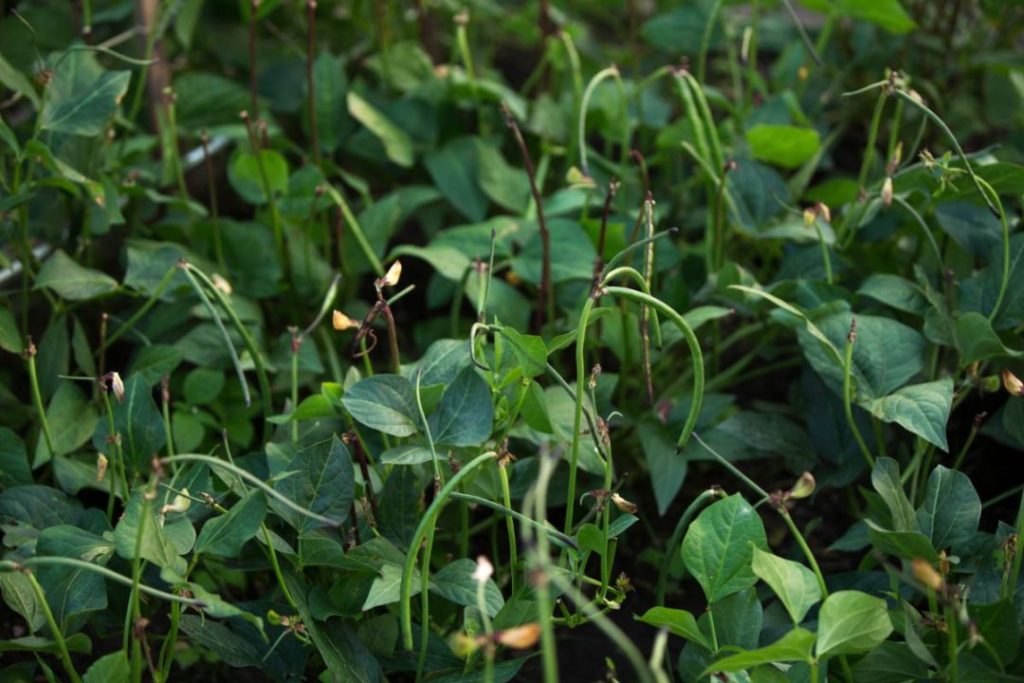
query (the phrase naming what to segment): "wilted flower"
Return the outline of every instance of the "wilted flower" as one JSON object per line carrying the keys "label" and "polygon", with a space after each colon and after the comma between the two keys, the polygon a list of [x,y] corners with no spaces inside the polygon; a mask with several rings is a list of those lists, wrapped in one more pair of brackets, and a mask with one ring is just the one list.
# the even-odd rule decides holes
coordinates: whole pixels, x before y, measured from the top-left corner
{"label": "wilted flower", "polygon": [[891,176],[887,176],[884,182],[881,191],[881,197],[883,205],[887,207],[891,205],[893,200],[893,181]]}
{"label": "wilted flower", "polygon": [[96,481],[101,483],[104,479],[107,470],[109,462],[107,457],[102,453],[97,453],[96,470]]}
{"label": "wilted flower", "polygon": [[233,291],[231,284],[223,277],[215,272],[211,278],[215,288],[226,295],[231,295]]}
{"label": "wilted flower", "polygon": [[631,514],[635,514],[639,507],[634,503],[626,499],[617,493],[612,493],[611,498],[612,502],[622,511]]}
{"label": "wilted flower", "polygon": [[921,558],[915,558],[912,562],[912,571],[913,575],[919,582],[932,589],[938,591],[943,589],[945,584],[943,578],[935,568],[928,561]]}
{"label": "wilted flower", "polygon": [[525,649],[531,647],[537,643],[540,635],[540,627],[538,623],[529,623],[520,626],[504,630],[495,634],[495,640],[499,643],[508,647],[516,649]]}
{"label": "wilted flower", "polygon": [[115,397],[119,403],[123,401],[125,394],[125,388],[121,377],[118,372],[108,373],[109,386]]}
{"label": "wilted flower", "polygon": [[1017,397],[1024,396],[1024,381],[1023,381],[1008,369],[1004,369],[1001,375],[1004,388],[1010,394]]}
{"label": "wilted flower", "polygon": [[787,498],[794,499],[799,499],[806,498],[813,494],[816,488],[816,480],[810,472],[804,472],[794,484],[787,494]]}
{"label": "wilted flower", "polygon": [[164,505],[161,509],[160,514],[165,515],[170,512],[182,513],[187,511],[191,504],[191,499],[187,488],[176,495],[171,503]]}
{"label": "wilted flower", "polygon": [[353,320],[339,310],[333,310],[332,317],[332,327],[338,331],[344,331],[359,326],[359,323]]}
{"label": "wilted flower", "polygon": [[391,266],[380,281],[383,286],[388,286],[393,287],[397,285],[400,279],[402,271],[402,266],[400,261],[396,260]]}
{"label": "wilted flower", "polygon": [[474,571],[472,576],[476,582],[483,583],[490,579],[494,571],[494,567],[486,557],[480,554],[477,559],[476,569]]}

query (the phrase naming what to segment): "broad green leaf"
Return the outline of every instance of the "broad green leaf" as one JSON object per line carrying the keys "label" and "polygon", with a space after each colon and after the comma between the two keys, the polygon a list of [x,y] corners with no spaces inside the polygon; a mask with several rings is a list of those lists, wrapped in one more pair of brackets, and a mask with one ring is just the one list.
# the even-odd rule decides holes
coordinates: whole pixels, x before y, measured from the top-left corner
{"label": "broad green leaf", "polygon": [[180,618],[180,628],[190,641],[206,648],[217,655],[223,662],[234,667],[261,667],[264,650],[255,643],[241,637],[223,624],[204,617],[190,614],[183,614]]}
{"label": "broad green leaf", "polygon": [[710,675],[714,672],[735,672],[750,669],[757,666],[778,662],[809,662],[812,658],[812,651],[815,641],[815,634],[801,628],[794,628],[772,644],[758,649],[729,656],[716,661],[707,668],[702,677]]}
{"label": "broad green leaf", "polygon": [[770,293],[757,288],[740,285],[730,285],[729,289],[736,290],[755,297],[765,299],[780,309],[796,317],[802,321],[808,334],[820,344],[827,357],[841,369],[843,358],[838,349],[842,347],[842,343],[837,347],[833,341],[813,322],[804,311]]}
{"label": "broad green leaf", "polygon": [[[863,402],[884,397],[901,387],[924,368],[925,340],[917,331],[891,318],[871,315],[854,315],[848,311],[831,314],[814,322],[835,349],[844,349],[852,320],[856,318],[857,337],[854,346],[851,372],[854,380],[857,400]],[[832,387],[842,387],[842,364],[836,362],[836,358],[824,350],[818,340],[812,339],[808,330],[798,330],[799,339],[805,355],[815,370]]]}
{"label": "broad green leaf", "polygon": [[[101,610],[107,608],[107,594],[105,580],[97,573],[82,568],[57,565],[46,565],[35,570],[58,623],[67,624],[71,618],[80,613]],[[101,565],[105,565],[114,552],[114,545],[101,537],[71,525],[58,525],[42,530],[36,548],[37,555],[69,557]]]}
{"label": "broad green leaf", "polygon": [[461,137],[449,142],[443,147],[432,152],[425,157],[424,164],[434,183],[446,199],[468,220],[475,223],[482,221],[486,215],[488,206],[488,199],[480,185],[479,165],[475,138]]}
{"label": "broad green leaf", "polygon": [[981,635],[996,652],[1003,662],[1012,662],[1017,655],[1021,632],[1021,626],[1016,616],[1016,610],[1012,601],[1008,599],[1004,599],[997,602],[985,604],[974,604],[970,606],[970,614]]}
{"label": "broad green leaf", "polygon": [[46,414],[53,442],[54,453],[52,454],[45,438],[41,435],[37,442],[37,446],[33,462],[34,469],[51,460],[52,455],[63,455],[72,452],[88,441],[98,423],[98,413],[79,387],[71,381],[64,380],[60,383],[47,408]]}
{"label": "broad green leaf", "polygon": [[263,493],[256,488],[236,503],[224,514],[210,519],[204,524],[196,542],[195,551],[199,553],[216,555],[231,558],[239,555],[245,543],[255,535],[262,525],[267,509],[266,501]]}
{"label": "broad green leaf", "polygon": [[796,626],[800,623],[812,606],[821,599],[821,592],[814,573],[802,564],[782,558],[755,548],[752,561],[752,569],[755,575],[767,583],[777,595]]}
{"label": "broad green leaf", "polygon": [[0,349],[15,354],[20,354],[24,349],[24,345],[14,317],[10,310],[5,307],[0,307]]}
{"label": "broad green leaf", "polygon": [[445,388],[439,407],[430,419],[431,435],[436,443],[457,446],[475,446],[481,444],[490,436],[493,423],[493,407],[490,388],[473,367],[467,367],[458,374],[453,382]]}
{"label": "broad green leaf", "polygon": [[[476,561],[464,558],[447,564],[430,576],[430,591],[459,605],[470,607],[477,607],[477,581],[472,577],[476,567]],[[500,591],[492,579],[488,579],[484,587],[485,606],[490,617],[494,618],[504,604],[504,600]]]}
{"label": "broad green leaf", "polygon": [[421,426],[414,388],[410,382],[403,377],[394,375],[376,375],[360,381],[347,390],[342,399],[342,403],[354,419],[371,428],[394,436],[405,437],[416,433]]}
{"label": "broad green leaf", "polygon": [[[470,364],[470,354],[468,340],[442,339],[434,342],[429,346],[417,365],[416,372],[420,373],[421,387],[452,382],[461,370]],[[414,379],[414,372],[408,375]]]}
{"label": "broad green leaf", "polygon": [[960,353],[960,365],[964,367],[978,361],[1002,356],[1013,357],[1021,357],[1024,353],[1007,348],[986,317],[979,313],[971,311],[963,314],[955,322],[956,345]]}
{"label": "broad green leaf", "polygon": [[932,382],[906,386],[889,395],[871,402],[870,410],[873,415],[886,422],[894,422],[902,426],[912,433],[937,446],[944,451],[948,451],[946,428],[952,404],[953,394],[953,381],[949,377]]}
{"label": "broad green leaf", "polygon": [[918,531],[918,526],[913,508],[902,487],[899,464],[891,458],[881,457],[876,460],[871,476],[872,485],[888,506],[892,519],[894,531]]}
{"label": "broad green leaf", "polygon": [[801,3],[809,8],[828,14],[834,12],[840,16],[845,16],[874,23],[893,34],[901,34],[910,32],[917,26],[898,0],[801,0]]}
{"label": "broad green leaf", "polygon": [[162,344],[154,344],[141,348],[130,367],[130,373],[138,373],[147,385],[154,386],[161,381],[164,376],[169,375],[176,369],[183,359],[182,351],[176,347]]}
{"label": "broad green leaf", "polygon": [[410,444],[395,447],[383,452],[380,456],[380,460],[382,464],[395,465],[413,465],[431,461],[434,456],[429,447],[421,445]]}
{"label": "broad green leaf", "polygon": [[14,486],[33,483],[33,479],[27,456],[27,452],[24,443],[18,435],[7,427],[0,427],[0,488],[6,489]]}
{"label": "broad green leaf", "polygon": [[[273,196],[280,196],[286,193],[288,189],[289,170],[286,159],[277,151],[270,149],[263,149],[257,154],[239,151],[235,154],[228,165],[228,178],[231,185],[246,202],[256,205],[266,204],[268,200],[266,190],[268,186]],[[264,183],[264,172],[266,176],[266,187]]]}
{"label": "broad green leaf", "polygon": [[321,149],[328,154],[333,153],[341,143],[344,133],[351,125],[346,104],[346,96],[348,85],[342,60],[325,51],[314,61],[313,76],[315,87],[315,95],[314,106],[316,117],[317,141]]}
{"label": "broad green leaf", "polygon": [[923,533],[931,539],[934,548],[939,549],[955,548],[969,541],[977,532],[981,511],[981,501],[969,477],[961,472],[939,465],[932,472],[928,480],[922,504],[917,511],[917,520]]}
{"label": "broad green leaf", "polygon": [[[579,223],[563,218],[556,218],[546,221],[550,236],[550,275],[552,284],[572,280],[589,280],[593,275],[593,264],[596,257],[596,250],[592,241]],[[543,256],[543,247],[539,229],[534,229],[532,225],[528,230],[522,249],[513,260],[513,269],[524,280],[530,283],[539,285],[542,276]]]}
{"label": "broad green leaf", "polygon": [[[362,607],[363,611],[367,611],[375,607],[393,604],[400,599],[400,588],[402,573],[402,567],[389,563],[383,565],[374,581]],[[418,572],[414,576],[411,595],[419,594],[421,587],[421,582]]]}
{"label": "broad green leaf", "polygon": [[[28,652],[51,653],[58,656],[61,651],[59,644],[55,641],[39,636],[22,636],[24,637],[0,640],[0,653],[7,652]],[[76,633],[65,638],[65,645],[70,653],[90,653],[92,649],[92,641],[83,633]]]}
{"label": "broad green leaf", "polygon": [[767,548],[764,526],[756,511],[738,493],[705,508],[689,528],[682,544],[682,556],[686,567],[701,586],[709,603],[713,603],[727,596],[754,585],[757,579],[752,570],[751,565],[754,548]]}
{"label": "broad green leaf", "polygon": [[40,106],[40,99],[28,77],[19,71],[8,61],[0,53],[0,83],[10,90],[23,96],[30,101],[34,108],[38,110]]}
{"label": "broad green leaf", "polygon": [[660,628],[666,628],[672,633],[706,648],[710,649],[711,644],[699,627],[693,614],[685,610],[662,607],[651,607],[641,616],[635,618],[642,622]]}
{"label": "broad green leaf", "polygon": [[401,167],[409,168],[413,165],[414,157],[412,141],[406,132],[399,127],[390,119],[355,92],[349,91],[346,98],[349,113],[383,143],[387,158]]}
{"label": "broad green leaf", "polygon": [[[56,488],[35,484],[14,487],[0,492],[0,518],[8,518],[39,530],[59,524],[74,524],[78,522],[82,509],[81,503]],[[7,545],[11,545],[12,534],[7,534]]]}
{"label": "broad green leaf", "polygon": [[874,648],[853,666],[854,683],[903,683],[907,681],[928,680],[929,668],[924,662],[917,658],[906,643],[887,641]]}
{"label": "broad green leaf", "polygon": [[46,622],[46,616],[42,606],[38,600],[28,579],[25,575],[19,572],[2,572],[0,576],[0,592],[6,605],[25,620],[29,633],[34,633],[43,627]]}
{"label": "broad green leaf", "polygon": [[863,282],[858,290],[858,294],[870,297],[898,310],[922,316],[927,308],[927,303],[919,287],[914,283],[902,277],[886,273],[873,273]]}
{"label": "broad green leaf", "polygon": [[939,226],[959,245],[976,256],[983,257],[991,250],[1001,244],[1002,239],[1000,221],[982,204],[954,200],[938,203],[934,208],[935,219]]}
{"label": "broad green leaf", "polygon": [[[286,468],[286,472],[294,472],[276,483],[274,488],[294,502],[318,514],[339,521],[346,519],[354,496],[354,478],[353,465],[347,449],[336,435],[316,443],[300,451]],[[301,515],[273,499],[270,504],[276,512],[300,533],[323,525],[307,516]]]}
{"label": "broad green leaf", "polygon": [[39,125],[42,130],[86,136],[93,136],[102,133],[128,88],[130,77],[130,71],[106,71],[99,66],[94,55],[90,51],[78,50],[65,53],[59,59],[45,92]]}
{"label": "broad green leaf", "polygon": [[219,396],[225,385],[225,377],[223,372],[207,368],[195,368],[185,376],[184,389],[185,399],[191,405],[206,405],[211,403]]}
{"label": "broad green leaf", "polygon": [[128,683],[131,673],[126,650],[119,650],[99,658],[92,663],[86,671],[83,677],[83,683]]}
{"label": "broad green leaf", "polygon": [[184,572],[185,565],[166,535],[164,526],[160,523],[153,509],[154,504],[144,505],[142,490],[135,490],[132,494],[124,512],[114,531],[114,542],[118,556],[128,560],[133,559],[136,555],[160,567],[172,568],[179,574]]}
{"label": "broad green leaf", "polygon": [[86,300],[115,291],[118,287],[117,281],[100,271],[86,268],[78,264],[62,250],[57,250],[43,265],[34,282],[33,289],[49,288],[63,298],[71,301]]}
{"label": "broad green leaf", "polygon": [[544,374],[547,369],[547,352],[543,338],[538,336],[523,334],[511,327],[502,327],[502,334],[516,359],[518,366],[526,377],[532,378]]}
{"label": "broad green leaf", "polygon": [[869,651],[884,641],[892,631],[893,627],[884,600],[859,591],[847,590],[833,593],[826,598],[819,612],[818,623],[818,640],[815,653],[818,658],[843,654],[853,654]]}
{"label": "broad green leaf", "polygon": [[391,257],[409,255],[427,261],[443,277],[454,282],[460,282],[472,266],[473,260],[460,250],[450,245],[436,244],[430,244],[426,246],[406,245],[400,245],[391,251]]}
{"label": "broad green leaf", "polygon": [[938,556],[928,537],[918,531],[894,531],[885,529],[870,520],[866,520],[869,541],[879,552],[908,560],[916,558],[922,558],[934,562],[938,562]]}
{"label": "broad green leaf", "polygon": [[[958,303],[962,311],[973,311],[988,316],[994,308],[1001,286],[1003,253],[1001,244],[992,249],[988,256],[988,267],[962,282],[959,289]],[[1001,330],[1012,328],[1024,322],[1024,232],[1010,235],[1010,255],[1008,283],[998,314],[993,322],[993,328]]]}
{"label": "broad green leaf", "polygon": [[[161,450],[167,441],[161,414],[153,398],[153,390],[139,373],[130,376],[125,383],[125,395],[123,401],[118,404],[115,400],[113,409],[115,430],[120,437],[126,459],[140,469],[147,468],[151,458]],[[107,421],[100,421],[93,437],[93,445],[102,452],[107,451],[106,440],[109,435]]]}
{"label": "broad green leaf", "polygon": [[516,214],[525,214],[530,200],[530,187],[525,172],[510,165],[502,155],[499,149],[478,139],[475,139],[477,156],[479,167],[479,181],[482,191],[495,203]]}
{"label": "broad green leaf", "polygon": [[820,137],[816,129],[787,125],[758,124],[746,131],[746,138],[754,158],[786,168],[797,168],[818,154],[821,144]]}

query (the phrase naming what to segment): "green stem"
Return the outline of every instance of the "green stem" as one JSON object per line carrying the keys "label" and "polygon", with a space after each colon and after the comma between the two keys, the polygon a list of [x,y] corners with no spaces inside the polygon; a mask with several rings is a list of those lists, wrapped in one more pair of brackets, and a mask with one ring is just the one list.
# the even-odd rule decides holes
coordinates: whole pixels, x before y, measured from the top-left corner
{"label": "green stem", "polygon": [[874,459],[864,440],[856,423],[852,408],[852,357],[855,334],[852,330],[846,342],[843,366],[843,400],[845,416],[850,429],[869,468],[874,469]]}
{"label": "green stem", "polygon": [[43,611],[49,628],[58,648],[63,666],[70,679],[75,683],[81,683],[81,679],[74,666],[62,631],[58,625],[46,598],[44,590],[34,575],[30,570],[24,572],[35,594],[37,602]]}
{"label": "green stem", "polygon": [[136,323],[158,302],[164,291],[168,286],[179,268],[176,263],[170,267],[165,274],[142,307],[131,316],[101,344],[98,353],[101,353],[108,348],[124,334],[133,328]]}
{"label": "green stem", "polygon": [[587,158],[586,133],[586,122],[590,99],[600,83],[608,78],[619,78],[619,72],[616,66],[610,66],[598,72],[588,83],[580,101],[580,109],[578,113],[577,131],[581,171],[586,177],[590,176]]}
{"label": "green stem", "polygon": [[57,454],[42,399],[35,359],[36,353],[36,348],[30,343],[30,347],[26,355],[33,401],[40,421],[40,425],[49,454],[51,458],[56,456]]}
{"label": "green stem", "polygon": [[706,21],[699,50],[697,77],[698,81],[705,82],[706,78],[706,62],[713,30],[721,8],[722,0],[714,0]]}
{"label": "green stem", "polygon": [[[505,505],[471,494],[455,492],[451,494],[453,499],[480,505],[496,511],[506,516],[509,522],[509,527],[513,529],[510,538],[514,543],[515,535],[512,523],[513,519],[536,528],[540,528],[538,522],[532,518],[511,508],[509,499]],[[550,527],[545,531],[556,539],[558,543],[567,547],[578,550],[579,546],[573,538]]]}
{"label": "green stem", "polygon": [[348,228],[354,236],[360,248],[371,267],[378,277],[383,277],[385,271],[382,264],[369,243],[362,228],[342,194],[333,186],[333,185],[327,184],[324,189],[340,210]]}
{"label": "green stem", "polygon": [[[519,583],[518,576],[518,549],[516,533],[512,515],[506,515],[506,528],[508,537],[509,549],[510,583],[511,592],[514,594]],[[499,474],[501,482],[503,500],[506,508],[512,512],[512,507],[509,478],[506,465],[499,462]]]}
{"label": "green stem", "polygon": [[460,482],[469,474],[480,466],[496,457],[495,452],[491,451],[478,456],[467,464],[454,475],[440,491],[424,514],[409,546],[411,550],[406,556],[400,586],[400,602],[403,643],[406,650],[413,650],[412,614],[410,602],[413,573],[418,550],[429,535],[432,539],[438,516]]}

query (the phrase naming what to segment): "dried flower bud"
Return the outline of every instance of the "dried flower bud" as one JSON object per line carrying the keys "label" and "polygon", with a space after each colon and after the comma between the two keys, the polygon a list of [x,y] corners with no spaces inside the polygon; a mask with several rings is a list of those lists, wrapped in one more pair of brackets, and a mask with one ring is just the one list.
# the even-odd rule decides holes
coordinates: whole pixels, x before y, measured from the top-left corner
{"label": "dried flower bud", "polygon": [[101,482],[104,480],[108,467],[109,462],[107,457],[102,453],[97,453],[96,470],[96,481]]}
{"label": "dried flower bud", "polygon": [[212,281],[215,288],[226,295],[232,295],[233,289],[229,282],[223,277],[215,272],[212,276]]}
{"label": "dried flower bud", "polygon": [[332,314],[332,327],[338,331],[345,331],[359,326],[359,323],[353,320],[339,310],[334,310]]}
{"label": "dried flower bud", "polygon": [[810,472],[804,472],[794,484],[787,494],[786,498],[793,499],[801,499],[806,498],[812,495],[816,488],[816,480]]}
{"label": "dried flower bud", "polygon": [[1017,397],[1024,396],[1024,382],[1008,369],[1004,369],[1001,375],[1003,386],[1010,395]]}
{"label": "dried flower bud", "polygon": [[397,285],[400,279],[402,271],[402,266],[400,261],[396,260],[391,266],[380,281],[383,286],[393,287]]}
{"label": "dried flower bud", "polygon": [[938,591],[942,590],[945,584],[940,574],[928,561],[921,558],[915,558],[912,562],[912,571],[914,578],[924,585],[934,590]]}
{"label": "dried flower bud", "polygon": [[525,649],[534,646],[538,641],[540,634],[540,627],[538,623],[530,623],[498,632],[495,636],[495,640],[504,646],[516,649]]}
{"label": "dried flower bud", "polygon": [[474,571],[472,577],[479,583],[483,583],[490,579],[494,571],[494,567],[486,557],[480,554],[477,559],[476,569]]}
{"label": "dried flower bud", "polygon": [[187,511],[191,504],[191,499],[187,488],[186,488],[176,495],[171,503],[164,505],[161,509],[161,515],[164,515],[170,512],[182,513]]}
{"label": "dried flower bud", "polygon": [[889,160],[886,167],[886,174],[890,176],[894,174],[901,162],[902,154],[902,141],[895,146],[893,155]]}
{"label": "dried flower bud", "polygon": [[611,498],[613,504],[625,513],[634,514],[638,511],[638,506],[634,503],[626,499],[617,493],[612,493]]}
{"label": "dried flower bud", "polygon": [[123,401],[125,394],[125,388],[122,380],[118,372],[110,372],[110,387],[116,399],[119,403]]}
{"label": "dried flower bud", "polygon": [[883,205],[887,207],[891,205],[893,200],[893,182],[891,176],[887,176],[883,184],[881,192],[881,197]]}
{"label": "dried flower bud", "polygon": [[828,206],[822,202],[816,202],[814,207],[820,217],[822,217],[825,222],[831,223],[831,214],[830,210]]}

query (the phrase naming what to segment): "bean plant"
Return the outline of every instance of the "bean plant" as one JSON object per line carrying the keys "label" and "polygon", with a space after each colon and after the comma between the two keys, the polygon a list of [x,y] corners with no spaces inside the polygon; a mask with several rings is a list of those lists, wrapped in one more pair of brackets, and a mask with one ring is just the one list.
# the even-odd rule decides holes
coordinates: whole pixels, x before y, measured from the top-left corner
{"label": "bean plant", "polygon": [[669,681],[799,682],[1008,681],[1022,678],[1024,486],[1013,463],[1024,450],[1024,72],[1024,5],[990,0],[529,1],[171,0],[0,0],[0,680],[11,681],[319,680],[344,682]]}

